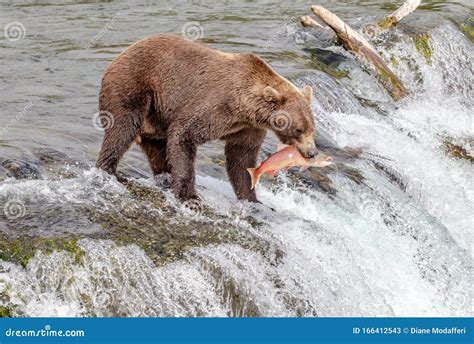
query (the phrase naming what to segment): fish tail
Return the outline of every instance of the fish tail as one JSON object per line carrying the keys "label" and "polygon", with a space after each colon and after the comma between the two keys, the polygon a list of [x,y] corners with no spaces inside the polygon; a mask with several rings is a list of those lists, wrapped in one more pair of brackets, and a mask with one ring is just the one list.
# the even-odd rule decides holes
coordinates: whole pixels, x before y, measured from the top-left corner
{"label": "fish tail", "polygon": [[251,189],[254,189],[259,180],[260,176],[256,173],[257,168],[248,168],[247,170],[250,175],[251,179]]}

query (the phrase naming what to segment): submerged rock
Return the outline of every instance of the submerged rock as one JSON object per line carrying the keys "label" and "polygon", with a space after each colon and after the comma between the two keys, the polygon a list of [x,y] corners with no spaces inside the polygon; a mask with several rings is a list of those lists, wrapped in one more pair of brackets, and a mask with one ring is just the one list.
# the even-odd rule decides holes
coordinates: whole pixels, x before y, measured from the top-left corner
{"label": "submerged rock", "polygon": [[466,160],[472,163],[474,163],[474,156],[471,155],[466,149],[459,145],[453,143],[449,141],[445,141],[444,143],[443,141],[443,146],[446,153],[451,156],[456,158]]}
{"label": "submerged rock", "polygon": [[0,317],[4,318],[7,317],[12,317],[11,310],[9,308],[2,306],[0,306]]}
{"label": "submerged rock", "polygon": [[415,47],[420,54],[424,57],[429,65],[431,65],[431,60],[433,53],[433,51],[431,47],[429,42],[432,36],[428,33],[419,33],[421,34],[417,34],[412,38],[415,45]]}
{"label": "submerged rock", "polygon": [[[181,259],[183,254],[191,248],[223,243],[237,243],[249,249],[263,251],[268,250],[268,244],[251,234],[250,228],[256,229],[260,224],[249,215],[242,219],[242,225],[236,225],[232,217],[217,214],[210,208],[203,204],[192,210],[174,201],[159,188],[145,186],[131,180],[127,186],[127,192],[123,195],[112,193],[105,208],[92,203],[72,202],[64,205],[54,202],[40,202],[33,200],[19,204],[24,206],[21,216],[7,216],[7,214],[0,213],[0,259],[18,264],[25,267],[32,256],[39,250],[45,253],[64,250],[71,253],[80,261],[81,253],[75,244],[80,238],[109,239],[120,245],[135,244],[143,249],[156,265]],[[45,212],[48,208],[54,210]]]}
{"label": "submerged rock", "polygon": [[4,169],[1,165],[0,167],[0,182],[3,181],[8,178],[8,174],[6,169]]}
{"label": "submerged rock", "polygon": [[21,159],[6,159],[1,162],[1,166],[5,169],[8,177],[13,177],[19,179],[39,179],[42,174],[38,166],[37,166],[32,162],[25,160]]}
{"label": "submerged rock", "polygon": [[47,148],[40,148],[35,150],[35,155],[39,158],[42,163],[47,164],[53,164],[61,162],[63,163],[65,162],[69,162],[73,161],[68,155],[59,151],[53,149]]}
{"label": "submerged rock", "polygon": [[48,177],[53,178],[72,178],[78,176],[82,170],[86,170],[91,167],[87,162],[80,161],[76,158],[72,157],[67,154],[57,150],[49,148],[39,148],[32,151],[39,160],[44,170],[48,172]]}
{"label": "submerged rock", "polygon": [[460,28],[461,30],[473,44],[474,42],[474,17],[470,17],[472,18],[469,18],[461,24],[460,23]]}
{"label": "submerged rock", "polygon": [[318,187],[323,191],[332,194],[336,194],[336,189],[332,187],[332,181],[326,174],[321,171],[326,168],[321,169],[311,168],[303,172],[297,173],[298,178],[300,178],[305,184]]}
{"label": "submerged rock", "polygon": [[73,237],[65,238],[51,238],[31,237],[27,236],[15,238],[9,237],[3,234],[0,234],[0,260],[8,261],[26,267],[30,259],[35,255],[37,250],[39,250],[46,254],[49,254],[55,251],[65,251],[71,254],[76,263],[80,263],[84,254],[77,244],[78,239]]}
{"label": "submerged rock", "polygon": [[[120,244],[134,243],[143,248],[150,257],[156,264],[160,264],[178,259],[190,248],[229,242],[239,242],[245,247],[257,249],[263,248],[265,244],[231,223],[226,216],[215,214],[213,210],[202,204],[192,210],[182,205],[175,206],[171,203],[160,189],[147,187],[134,182],[127,184],[127,189],[134,201],[116,210],[108,211],[93,210],[91,215],[97,223],[101,224],[106,233],[106,237]],[[253,222],[253,226],[258,226],[257,222]]]}
{"label": "submerged rock", "polygon": [[347,60],[345,56],[337,54],[331,51],[317,48],[307,48],[303,50],[311,54],[311,66],[316,69],[321,71],[337,79],[345,77],[349,77],[349,71],[339,69],[339,65]]}

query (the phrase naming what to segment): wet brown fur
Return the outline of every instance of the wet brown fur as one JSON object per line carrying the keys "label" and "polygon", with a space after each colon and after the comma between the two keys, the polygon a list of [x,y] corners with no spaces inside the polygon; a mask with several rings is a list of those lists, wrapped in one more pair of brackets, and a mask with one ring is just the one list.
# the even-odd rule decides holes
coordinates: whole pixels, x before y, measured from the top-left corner
{"label": "wet brown fur", "polygon": [[[196,198],[194,165],[197,147],[206,142],[219,139],[225,141],[226,167],[230,181],[238,198],[257,202],[255,191],[250,188],[250,178],[246,169],[256,165],[258,153],[268,129],[273,130],[284,143],[300,146],[303,153],[314,146],[313,134],[314,122],[310,107],[311,87],[306,87],[301,91],[271,69],[263,60],[252,54],[231,54],[212,49],[204,45],[171,35],[160,35],[147,38],[132,45],[119,55],[108,67],[103,77],[99,100],[99,110],[113,115],[113,125],[106,129],[100,154],[96,166],[115,175],[118,162],[134,141],[139,144],[148,158],[153,173],[171,172],[172,178],[172,188],[178,199],[187,200]],[[276,130],[271,122],[272,117],[278,110],[290,114],[290,126]]]}

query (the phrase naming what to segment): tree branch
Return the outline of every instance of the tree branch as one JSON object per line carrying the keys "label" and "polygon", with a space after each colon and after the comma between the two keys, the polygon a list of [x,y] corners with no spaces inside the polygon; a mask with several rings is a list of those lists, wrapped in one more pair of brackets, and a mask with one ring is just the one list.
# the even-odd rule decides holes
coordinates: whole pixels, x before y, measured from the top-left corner
{"label": "tree branch", "polygon": [[324,27],[315,20],[308,15],[304,15],[306,16],[301,16],[300,19],[301,24],[305,27],[315,27],[325,29],[325,27]]}
{"label": "tree branch", "polygon": [[394,26],[404,18],[411,13],[417,9],[421,2],[421,0],[407,0],[395,11],[385,18],[381,20],[376,24],[371,24],[364,27],[363,32],[370,37],[374,37],[384,31],[388,30]]}
{"label": "tree branch", "polygon": [[384,62],[382,58],[367,40],[349,26],[337,16],[328,10],[321,6],[312,6],[311,8],[314,13],[335,32],[340,41],[346,49],[350,51],[357,57],[369,63],[371,70],[389,93],[395,100],[400,100],[409,94],[400,80]]}

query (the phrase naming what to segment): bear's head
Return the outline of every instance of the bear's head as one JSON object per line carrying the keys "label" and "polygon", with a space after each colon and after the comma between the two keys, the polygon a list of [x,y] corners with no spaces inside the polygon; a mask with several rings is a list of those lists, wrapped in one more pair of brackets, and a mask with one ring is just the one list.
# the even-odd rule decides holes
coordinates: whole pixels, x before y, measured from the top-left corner
{"label": "bear's head", "polygon": [[271,107],[271,112],[266,124],[267,128],[273,131],[282,143],[293,146],[298,149],[305,158],[311,158],[317,155],[318,152],[315,144],[313,135],[315,127],[314,117],[311,108],[312,89],[311,86],[306,86],[300,90],[288,82],[278,87],[267,86],[263,88],[263,96],[264,100]]}

